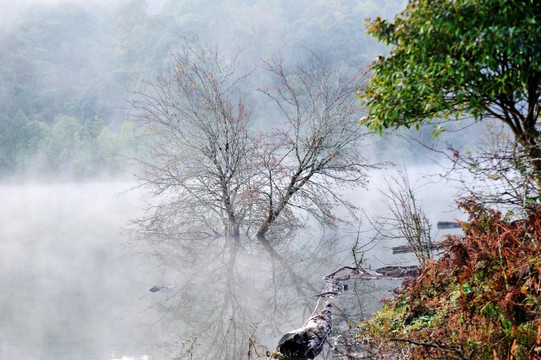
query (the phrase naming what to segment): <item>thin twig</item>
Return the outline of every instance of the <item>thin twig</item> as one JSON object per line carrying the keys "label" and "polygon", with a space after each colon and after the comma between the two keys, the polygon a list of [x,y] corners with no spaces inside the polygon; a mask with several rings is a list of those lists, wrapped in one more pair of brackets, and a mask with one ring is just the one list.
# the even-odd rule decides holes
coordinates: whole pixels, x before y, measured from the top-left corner
{"label": "thin twig", "polygon": [[466,360],[466,358],[458,346],[453,346],[442,344],[435,342],[424,342],[418,341],[402,338],[391,338],[386,341],[403,342],[424,347],[435,348],[443,351],[450,352],[457,354],[460,358]]}

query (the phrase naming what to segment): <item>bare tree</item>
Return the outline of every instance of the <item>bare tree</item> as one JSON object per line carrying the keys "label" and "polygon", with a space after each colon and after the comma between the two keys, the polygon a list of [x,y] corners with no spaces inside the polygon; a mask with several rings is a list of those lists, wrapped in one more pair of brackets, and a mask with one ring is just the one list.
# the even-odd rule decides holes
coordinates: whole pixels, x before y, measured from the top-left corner
{"label": "bare tree", "polygon": [[307,62],[296,67],[295,71],[288,71],[281,61],[274,59],[265,63],[277,86],[260,90],[278,109],[273,119],[274,129],[257,136],[250,131],[250,111],[239,89],[247,75],[237,75],[237,56],[226,60],[216,48],[209,48],[197,42],[186,41],[182,51],[172,53],[172,70],[150,83],[150,91],[140,94],[130,103],[148,130],[149,160],[145,161],[143,180],[158,199],[157,204],[140,223],[149,235],[154,234],[157,238],[182,239],[229,237],[238,245],[257,239],[272,257],[283,260],[275,248],[288,237],[293,239],[293,235],[311,216],[324,226],[332,226],[342,219],[335,214],[338,208],[349,210],[352,216],[355,206],[342,198],[344,188],[363,185],[367,169],[372,167],[360,154],[359,142],[364,134],[357,124],[361,112],[354,95],[363,84],[362,76],[350,76],[332,68],[312,52]]}
{"label": "bare tree", "polygon": [[380,217],[376,220],[372,221],[372,225],[380,237],[390,239],[405,239],[410,246],[420,264],[425,266],[425,262],[432,257],[432,250],[433,244],[431,236],[431,228],[430,223],[422,208],[418,203],[415,195],[415,191],[411,185],[405,170],[399,170],[396,175],[387,180],[385,190],[381,191],[384,200],[383,201],[389,214],[388,216]]}
{"label": "bare tree", "polygon": [[250,188],[249,181],[252,177],[247,159],[250,150],[248,132],[250,113],[238,89],[245,75],[237,75],[237,57],[227,59],[221,55],[217,48],[206,47],[196,41],[185,41],[182,51],[172,53],[172,66],[168,73],[159,77],[149,84],[151,91],[138,94],[131,102],[132,107],[138,111],[138,117],[147,127],[149,135],[146,142],[148,147],[150,160],[145,162],[143,180],[156,196],[161,196],[160,202],[154,209],[153,213],[145,222],[146,229],[160,235],[164,233],[186,238],[230,235],[236,243],[240,243],[240,227],[246,212]]}
{"label": "bare tree", "polygon": [[265,63],[265,68],[275,77],[276,87],[258,89],[273,101],[278,109],[280,127],[275,130],[268,144],[258,156],[260,175],[264,182],[259,205],[264,215],[259,222],[256,237],[272,256],[278,257],[268,238],[273,226],[284,212],[292,208],[296,210],[296,214],[302,212],[317,219],[321,224],[331,225],[338,219],[334,211],[337,205],[351,211],[355,209],[354,205],[341,198],[342,190],[349,186],[358,186],[364,183],[367,169],[372,166],[360,155],[359,141],[364,134],[356,127],[362,111],[355,102],[354,93],[364,84],[361,75],[346,76],[337,69],[333,69],[321,58],[310,52],[307,62],[296,67],[294,71],[288,70],[280,59],[273,58]]}
{"label": "bare tree", "polygon": [[451,163],[445,174],[446,178],[460,181],[460,198],[475,198],[487,205],[516,210],[529,209],[534,209],[541,200],[537,190],[534,175],[531,167],[528,153],[522,145],[513,139],[511,135],[502,125],[491,122],[487,122],[479,142],[478,148],[474,151],[466,151],[448,143],[445,153]]}
{"label": "bare tree", "polygon": [[537,190],[528,153],[522,145],[513,139],[513,136],[505,126],[496,122],[487,120],[482,124],[467,122],[460,130],[472,128],[480,133],[475,148],[456,141],[434,141],[430,143],[409,137],[410,139],[441,157],[435,162],[442,168],[442,172],[434,177],[444,178],[446,182],[457,184],[457,199],[469,199],[474,198],[482,204],[506,210],[521,211],[526,209],[533,210],[541,200]]}

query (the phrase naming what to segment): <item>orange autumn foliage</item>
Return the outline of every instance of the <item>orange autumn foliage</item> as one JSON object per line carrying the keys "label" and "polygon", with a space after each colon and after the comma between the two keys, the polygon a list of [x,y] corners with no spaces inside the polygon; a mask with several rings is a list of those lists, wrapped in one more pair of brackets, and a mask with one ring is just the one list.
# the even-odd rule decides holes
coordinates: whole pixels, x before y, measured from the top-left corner
{"label": "orange autumn foliage", "polygon": [[541,206],[525,215],[522,219],[512,221],[497,211],[485,208],[474,202],[460,204],[462,208],[469,213],[469,221],[462,223],[464,235],[448,237],[444,253],[438,261],[428,263],[418,278],[405,280],[398,296],[387,302],[386,306],[365,326],[371,340],[382,343],[391,348],[409,347],[408,358],[419,359],[534,359],[541,360]]}

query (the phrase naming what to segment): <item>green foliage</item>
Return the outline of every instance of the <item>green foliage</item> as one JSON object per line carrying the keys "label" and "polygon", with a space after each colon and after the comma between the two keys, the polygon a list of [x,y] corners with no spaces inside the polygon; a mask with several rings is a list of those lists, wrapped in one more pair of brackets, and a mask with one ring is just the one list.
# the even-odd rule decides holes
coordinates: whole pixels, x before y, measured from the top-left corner
{"label": "green foliage", "polygon": [[[102,5],[63,3],[58,5],[43,4],[30,7],[13,26],[0,32],[0,44],[5,51],[0,52],[3,68],[0,72],[0,105],[3,111],[0,126],[0,178],[28,175],[43,177],[66,176],[102,176],[103,172],[114,174],[125,168],[118,155],[123,152],[130,152],[127,135],[122,137],[110,129],[119,127],[119,105],[127,93],[125,88],[107,81],[113,69],[113,28],[109,26],[111,14],[110,10]],[[136,18],[136,22],[144,21],[146,14],[143,10],[143,16]]]}
{"label": "green foliage", "polygon": [[[244,69],[253,69],[262,58],[280,52],[286,61],[296,58],[300,49],[309,48],[320,53],[328,53],[333,59],[353,68],[364,63],[373,44],[365,35],[357,21],[380,10],[390,15],[394,10],[389,2],[371,0],[355,1],[311,1],[259,0],[255,1],[235,0],[198,2],[190,1],[166,1],[158,13],[148,14],[147,0],[124,0],[116,2],[83,2],[37,3],[21,11],[18,19],[0,29],[0,97],[2,141],[0,145],[0,178],[23,174],[30,169],[35,176],[51,171],[63,173],[97,173],[95,159],[101,158],[121,169],[118,158],[97,154],[96,147],[109,148],[109,152],[132,153],[139,150],[128,148],[120,128],[127,117],[125,102],[131,91],[145,91],[146,81],[165,71],[170,59],[169,51],[179,45],[183,36],[197,36],[205,42],[223,44],[227,47],[244,49]],[[63,116],[71,117],[81,125],[76,136],[59,137],[53,130]],[[19,111],[27,117],[32,135],[24,135],[17,129],[15,118]],[[255,79],[253,84],[247,84],[244,93],[251,93],[260,79]],[[255,107],[252,111],[266,115],[267,109]],[[114,142],[105,147],[105,138]],[[104,122],[100,125],[92,119],[100,119]],[[79,157],[71,151],[80,151]],[[25,145],[26,138],[31,145]]]}
{"label": "green foliage", "polygon": [[89,136],[91,139],[95,139],[100,134],[104,127],[104,123],[103,119],[100,118],[96,116],[97,117],[95,117],[91,119],[87,119],[84,124],[85,135]]}
{"label": "green foliage", "polygon": [[46,150],[48,162],[47,166],[52,172],[57,172],[63,168],[68,168],[74,165],[76,155],[78,150],[81,149],[81,142],[80,133],[81,127],[76,119],[63,115],[58,118],[55,123],[46,142]]}
{"label": "green foliage", "polygon": [[26,157],[31,156],[36,152],[41,141],[45,138],[47,131],[47,127],[43,124],[30,120],[20,109],[12,119],[7,119],[7,121],[0,122],[0,171],[15,171],[19,163],[23,161]]}
{"label": "green foliage", "polygon": [[372,67],[374,75],[364,93],[360,94],[364,104],[370,108],[370,113],[364,123],[380,133],[384,128],[400,126],[417,127],[426,120],[457,118],[461,115],[471,115],[478,119],[487,114],[502,115],[490,108],[509,97],[514,101],[523,101],[534,95],[533,101],[537,104],[541,77],[541,4],[534,0],[521,1],[503,0],[433,0],[422,0],[409,3],[406,9],[394,18],[394,24],[380,18],[369,23],[368,32],[377,39],[391,46],[391,54],[375,62]]}
{"label": "green foliage", "polygon": [[87,177],[118,174],[126,168],[122,155],[128,156],[134,154],[138,149],[129,143],[134,136],[133,126],[127,122],[122,125],[118,133],[114,132],[99,118],[88,119],[82,126],[75,118],[65,115],[59,116],[50,128],[46,124],[36,121],[30,121],[20,110],[12,121],[2,123],[0,134],[0,171],[18,176],[26,175],[52,177],[64,176]]}

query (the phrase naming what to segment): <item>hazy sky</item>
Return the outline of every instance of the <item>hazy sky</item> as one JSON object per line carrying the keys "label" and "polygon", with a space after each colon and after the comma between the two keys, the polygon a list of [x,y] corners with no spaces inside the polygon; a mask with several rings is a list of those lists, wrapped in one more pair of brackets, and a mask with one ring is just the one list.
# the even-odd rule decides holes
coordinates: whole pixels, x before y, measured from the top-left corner
{"label": "hazy sky", "polygon": [[[8,24],[16,18],[20,14],[21,10],[32,4],[47,3],[59,3],[67,1],[65,0],[0,0],[0,20],[4,25]],[[0,28],[4,27],[0,25]],[[74,1],[76,0],[69,0]]]}
{"label": "hazy sky", "polygon": [[[0,21],[5,23],[10,21],[17,17],[21,10],[30,5],[35,4],[51,3],[55,4],[65,2],[76,2],[76,1],[89,3],[89,1],[96,2],[104,1],[110,3],[117,3],[120,1],[118,0],[53,0],[0,0]],[[146,0],[147,4],[149,4],[149,12],[152,14],[159,12],[159,11],[166,0]],[[2,27],[0,24],[0,28]]]}
{"label": "hazy sky", "polygon": [[15,1],[11,0],[0,0],[0,13],[2,17],[7,18],[11,18],[15,17],[20,10],[27,6],[31,4],[38,3],[59,3],[63,0],[19,0]]}

